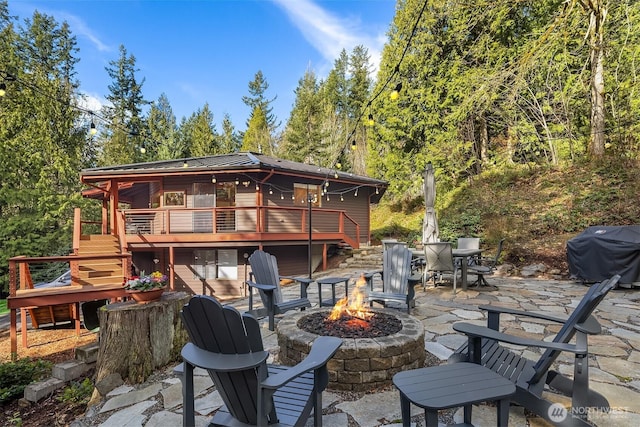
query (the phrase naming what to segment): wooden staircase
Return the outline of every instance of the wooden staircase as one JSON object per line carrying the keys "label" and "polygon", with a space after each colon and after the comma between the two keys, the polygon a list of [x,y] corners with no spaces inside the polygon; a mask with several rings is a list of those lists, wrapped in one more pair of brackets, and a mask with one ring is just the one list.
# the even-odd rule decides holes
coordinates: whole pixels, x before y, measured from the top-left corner
{"label": "wooden staircase", "polygon": [[[79,272],[78,277],[73,279],[77,280],[77,284],[82,285],[91,285],[95,286],[121,284],[124,279],[123,267],[121,258],[114,257],[97,260],[84,260],[79,262]],[[117,236],[107,235],[85,235],[80,237],[80,244],[78,250],[78,255],[120,255],[121,253],[119,242]]]}
{"label": "wooden staircase", "polygon": [[[124,279],[123,274],[122,259],[113,257],[96,260],[84,260],[78,262],[79,275],[75,278],[72,270],[72,286],[84,286],[88,285],[93,287],[121,285]],[[40,325],[61,323],[79,319],[80,313],[80,304],[70,304],[59,304],[28,308],[32,326],[37,329]],[[120,255],[120,247],[117,237],[109,235],[87,235],[81,237],[78,255]]]}

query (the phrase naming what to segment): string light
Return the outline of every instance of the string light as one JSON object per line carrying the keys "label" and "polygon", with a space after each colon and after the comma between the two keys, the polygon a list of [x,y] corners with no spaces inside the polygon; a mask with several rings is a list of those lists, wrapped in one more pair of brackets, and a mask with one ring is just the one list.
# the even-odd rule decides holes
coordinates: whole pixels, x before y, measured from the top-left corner
{"label": "string light", "polygon": [[239,184],[239,178],[236,178],[235,181],[235,185],[238,186]]}
{"label": "string light", "polygon": [[284,200],[284,195],[281,191],[280,199],[283,200]]}
{"label": "string light", "polygon": [[357,197],[358,195],[358,190],[357,187],[354,193],[354,197]]}
{"label": "string light", "polygon": [[189,166],[187,161],[185,159],[183,163],[183,168],[188,168],[188,166]]}
{"label": "string light", "polygon": [[369,112],[367,124],[369,126],[374,126],[375,122],[374,121],[373,114]]}
{"label": "string light", "polygon": [[343,202],[344,200],[344,198],[342,194],[340,196],[340,201]]}
{"label": "string light", "polygon": [[353,138],[351,145],[351,149],[355,151],[357,148],[356,140],[354,139]]}
{"label": "string light", "polygon": [[146,153],[146,149],[143,143],[140,147],[140,152],[141,154],[145,154]]}
{"label": "string light", "polygon": [[399,98],[399,94],[402,89],[402,82],[398,83],[390,95],[390,99],[395,101],[396,100]]}
{"label": "string light", "polygon": [[0,97],[4,97],[6,95],[6,91],[7,87],[5,83],[3,82],[1,83],[0,84]]}
{"label": "string light", "polygon": [[211,182],[214,184],[216,184],[217,180],[215,175],[212,175]]}
{"label": "string light", "polygon": [[269,187],[269,195],[273,195],[273,191],[272,187]]}
{"label": "string light", "polygon": [[90,125],[90,135],[96,135],[97,131],[96,125],[95,124],[92,118]]}

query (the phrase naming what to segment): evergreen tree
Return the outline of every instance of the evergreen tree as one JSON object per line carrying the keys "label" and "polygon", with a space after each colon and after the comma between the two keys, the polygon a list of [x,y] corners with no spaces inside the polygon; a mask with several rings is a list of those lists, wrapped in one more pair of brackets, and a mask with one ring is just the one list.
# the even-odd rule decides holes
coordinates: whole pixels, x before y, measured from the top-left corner
{"label": "evergreen tree", "polygon": [[262,108],[257,105],[254,109],[249,122],[248,127],[243,136],[241,151],[249,151],[271,155],[275,154],[272,148],[272,138],[269,129],[266,117]]}
{"label": "evergreen tree", "polygon": [[[280,124],[273,113],[273,108],[271,104],[276,98],[266,99],[266,92],[270,86],[260,69],[255,75],[254,80],[248,83],[248,89],[250,96],[243,96],[242,101],[251,109],[251,113],[247,121],[247,132],[252,125],[258,125],[259,127],[250,131],[255,135],[249,138],[254,138],[259,134],[260,144],[265,152],[273,154],[276,150],[275,144],[276,140],[275,135],[276,131]],[[266,126],[267,136],[261,123],[264,119]],[[256,112],[261,116],[254,119]],[[245,136],[243,136],[243,147],[244,143]]]}
{"label": "evergreen tree", "polygon": [[282,144],[279,148],[279,156],[295,161],[319,165],[326,165],[327,161],[326,151],[323,145],[324,141],[323,124],[323,106],[320,101],[317,81],[314,71],[308,70],[295,88],[296,99],[284,132]]}
{"label": "evergreen tree", "polygon": [[142,115],[142,109],[146,103],[142,94],[142,86],[145,80],[138,81],[135,74],[140,70],[136,68],[136,60],[134,56],[128,54],[126,48],[121,44],[119,58],[109,62],[109,66],[105,68],[112,81],[108,87],[109,93],[105,98],[110,102],[110,106],[104,107],[103,115],[108,121],[105,125],[106,131],[100,135],[103,146],[100,164],[107,165],[135,163],[143,159],[140,149],[144,140],[144,131],[146,127]]}
{"label": "evergreen tree", "polygon": [[222,154],[233,153],[238,152],[242,144],[242,140],[241,139],[235,130],[234,126],[228,113],[225,113],[222,124],[222,133],[220,136],[220,148],[219,153]]}
{"label": "evergreen tree", "polygon": [[155,103],[152,103],[147,119],[148,134],[144,140],[144,153],[143,157],[144,161],[177,159],[182,156],[183,150],[179,143],[177,135],[177,128],[176,119],[167,96],[163,92]]}
{"label": "evergreen tree", "polygon": [[7,1],[0,1],[0,79],[7,86],[5,95],[0,100],[0,161],[4,165],[0,171],[0,238],[3,243],[0,255],[0,279],[6,287],[7,258],[18,255],[39,256],[69,253],[74,208],[81,205],[80,188],[77,173],[82,164],[82,153],[86,129],[82,124],[81,111],[76,107],[78,83],[75,78],[76,42],[66,23],[59,24],[52,17],[36,12],[19,27],[9,15]]}
{"label": "evergreen tree", "polygon": [[[349,82],[348,107],[351,117],[366,117],[369,121],[369,112],[365,111],[366,103],[370,96],[370,90],[372,83],[369,77],[370,67],[368,51],[364,46],[356,46],[350,55],[349,64],[350,77]],[[350,146],[353,154],[352,167],[353,172],[359,175],[366,175],[366,129],[364,124],[372,124],[361,121],[357,123]]]}
{"label": "evergreen tree", "polygon": [[220,153],[218,144],[219,140],[213,121],[213,114],[209,108],[208,102],[206,103],[203,108],[198,110],[193,117],[193,125],[190,136],[190,144],[189,144],[191,156],[196,157],[212,155]]}

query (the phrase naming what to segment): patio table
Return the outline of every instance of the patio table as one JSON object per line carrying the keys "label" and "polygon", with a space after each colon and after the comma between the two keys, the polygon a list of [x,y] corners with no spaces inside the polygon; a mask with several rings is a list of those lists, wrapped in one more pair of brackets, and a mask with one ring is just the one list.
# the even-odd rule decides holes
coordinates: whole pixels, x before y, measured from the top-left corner
{"label": "patio table", "polygon": [[[348,297],[348,283],[349,277],[328,277],[322,278],[316,280],[318,287],[319,307],[326,306],[333,306],[337,302],[335,290],[336,284],[343,282],[345,283],[345,296]],[[331,290],[332,296],[331,300],[322,300],[322,285],[326,285],[331,285]]]}
{"label": "patio table", "polygon": [[467,267],[469,258],[481,255],[483,249],[453,249],[452,252],[453,257],[461,259],[461,271],[462,287],[465,291],[467,288]]}
{"label": "patio table", "polygon": [[402,420],[403,427],[411,426],[410,403],[425,409],[426,426],[438,427],[438,410],[462,406],[464,410],[464,426],[471,426],[472,404],[487,401],[497,401],[497,409],[498,413],[497,422],[498,427],[508,426],[510,397],[516,392],[515,385],[509,380],[478,364],[461,362],[454,364],[442,365],[399,372],[393,378],[393,382],[400,393]]}

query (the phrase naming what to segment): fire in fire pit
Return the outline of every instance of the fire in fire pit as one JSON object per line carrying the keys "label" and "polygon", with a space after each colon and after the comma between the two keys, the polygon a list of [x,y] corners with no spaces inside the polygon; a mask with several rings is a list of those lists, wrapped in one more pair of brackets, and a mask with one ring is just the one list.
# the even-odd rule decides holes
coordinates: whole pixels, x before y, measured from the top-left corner
{"label": "fire in fire pit", "polygon": [[298,327],[308,332],[320,335],[334,336],[344,338],[372,338],[393,335],[402,329],[402,323],[397,317],[383,313],[370,311],[365,302],[365,295],[362,289],[367,285],[363,276],[357,282],[349,297],[344,298],[338,301],[328,316],[326,312],[319,312],[303,317],[298,323]]}

